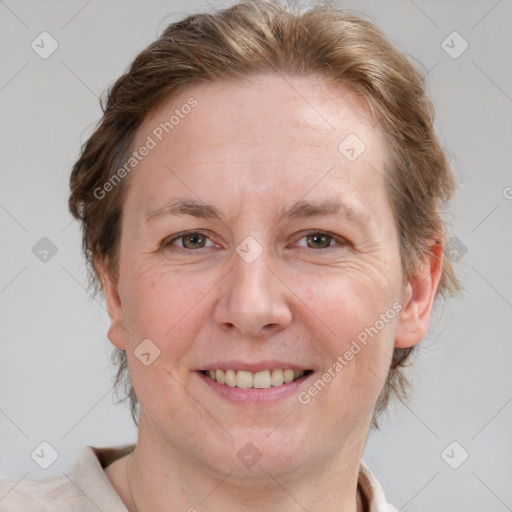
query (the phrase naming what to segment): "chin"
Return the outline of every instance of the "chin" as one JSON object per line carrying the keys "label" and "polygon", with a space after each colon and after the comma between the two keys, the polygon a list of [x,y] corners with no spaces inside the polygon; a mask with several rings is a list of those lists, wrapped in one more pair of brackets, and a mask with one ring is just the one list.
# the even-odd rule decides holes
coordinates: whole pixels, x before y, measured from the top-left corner
{"label": "chin", "polygon": [[[227,443],[221,444],[219,439],[211,439],[211,451],[204,444],[199,455],[203,459],[208,458],[207,465],[211,467],[214,471],[225,475],[229,473],[231,478],[242,479],[246,484],[249,478],[253,481],[263,480],[268,484],[268,478],[294,473],[310,465],[319,454],[312,436],[299,435],[297,431],[291,432],[289,427],[294,425],[286,421],[287,425],[275,425],[271,428],[259,429],[250,428],[237,430]],[[320,446],[325,444],[320,442]]]}

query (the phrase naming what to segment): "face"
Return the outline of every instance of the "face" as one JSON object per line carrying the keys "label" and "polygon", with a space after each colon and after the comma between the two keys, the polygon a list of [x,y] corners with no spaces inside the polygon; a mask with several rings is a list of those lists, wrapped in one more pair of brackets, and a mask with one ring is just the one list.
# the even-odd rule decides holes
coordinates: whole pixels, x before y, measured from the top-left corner
{"label": "face", "polygon": [[411,285],[404,286],[396,229],[383,178],[384,149],[377,128],[364,103],[350,88],[309,78],[260,76],[240,85],[224,81],[190,87],[149,116],[139,130],[133,149],[150,148],[131,173],[123,212],[118,283],[103,277],[112,323],[108,337],[127,353],[132,382],[141,404],[140,432],[163,450],[215,472],[237,474],[244,478],[308,471],[338,456],[361,453],[375,403],[385,380],[391,355],[407,316]]}

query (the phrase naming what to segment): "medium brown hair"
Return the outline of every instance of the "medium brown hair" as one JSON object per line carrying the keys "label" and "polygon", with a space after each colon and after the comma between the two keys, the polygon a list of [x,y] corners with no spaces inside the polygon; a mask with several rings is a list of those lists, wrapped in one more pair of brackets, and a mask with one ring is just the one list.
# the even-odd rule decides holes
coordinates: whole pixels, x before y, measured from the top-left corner
{"label": "medium brown hair", "polygon": [[[107,260],[114,281],[118,278],[118,256],[123,202],[129,179],[118,180],[105,197],[97,198],[105,183],[119,176],[119,170],[130,154],[136,132],[147,115],[178,92],[193,84],[220,79],[242,80],[258,73],[271,73],[321,77],[330,82],[347,84],[363,97],[377,120],[386,142],[386,182],[399,236],[403,271],[406,280],[415,275],[422,254],[430,254],[432,242],[444,242],[445,230],[439,207],[455,192],[454,179],[433,127],[433,108],[425,90],[424,78],[403,53],[398,51],[375,25],[357,15],[329,6],[317,6],[305,11],[278,3],[258,0],[240,3],[219,12],[192,15],[167,27],[160,37],[137,56],[126,73],[117,80],[102,103],[103,116],[96,130],[83,146],[71,173],[69,207],[72,215],[81,222],[83,249],[88,263],[90,282],[96,292],[101,286],[94,263],[99,258]],[[393,390],[401,400],[406,397],[408,385],[404,370],[413,348],[395,348],[386,381],[376,405],[374,418],[385,409]],[[138,426],[138,401],[129,376],[126,353],[116,348],[112,359],[118,366],[115,386],[123,384],[134,421]],[[442,278],[436,294],[454,293],[459,289],[449,258],[443,257]]]}

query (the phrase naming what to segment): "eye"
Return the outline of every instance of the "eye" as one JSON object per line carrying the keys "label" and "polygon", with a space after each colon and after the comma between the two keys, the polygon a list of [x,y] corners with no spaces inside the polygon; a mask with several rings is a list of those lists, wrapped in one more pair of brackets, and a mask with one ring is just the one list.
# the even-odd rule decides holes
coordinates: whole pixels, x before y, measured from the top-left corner
{"label": "eye", "polygon": [[299,243],[298,246],[316,249],[326,249],[333,246],[338,245],[342,246],[346,245],[346,241],[341,238],[329,234],[321,231],[312,231],[303,236],[299,241],[305,240],[305,243]]}
{"label": "eye", "polygon": [[[200,249],[206,247],[206,243],[209,239],[205,234],[197,231],[191,231],[193,232],[182,233],[172,237],[164,242],[164,246],[167,247],[173,245],[177,245],[178,247],[190,250],[195,249]],[[210,239],[210,246],[215,245]]]}

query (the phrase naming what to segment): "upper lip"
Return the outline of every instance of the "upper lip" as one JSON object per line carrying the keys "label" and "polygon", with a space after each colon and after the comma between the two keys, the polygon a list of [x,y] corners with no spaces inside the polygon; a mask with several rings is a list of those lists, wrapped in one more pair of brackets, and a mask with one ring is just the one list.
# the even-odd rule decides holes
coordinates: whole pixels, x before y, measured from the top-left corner
{"label": "upper lip", "polygon": [[217,370],[217,369],[226,370],[231,369],[248,371],[254,373],[265,370],[280,369],[284,370],[288,369],[299,370],[311,370],[311,367],[305,366],[300,364],[292,363],[276,360],[270,360],[254,362],[246,362],[238,360],[224,360],[202,366],[200,370],[206,371]]}

